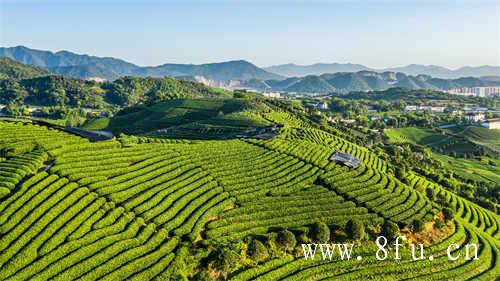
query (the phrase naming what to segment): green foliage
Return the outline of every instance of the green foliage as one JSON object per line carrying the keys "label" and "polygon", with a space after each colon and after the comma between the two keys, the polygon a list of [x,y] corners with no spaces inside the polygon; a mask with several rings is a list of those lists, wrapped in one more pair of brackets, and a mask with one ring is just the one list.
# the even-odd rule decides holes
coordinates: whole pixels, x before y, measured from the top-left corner
{"label": "green foliage", "polygon": [[387,220],[386,220],[383,225],[382,228],[382,234],[389,240],[393,240],[398,236],[400,235],[400,230],[397,224],[391,221]]}
{"label": "green foliage", "polygon": [[419,219],[418,220],[414,220],[412,224],[413,231],[418,232],[420,232],[424,230],[425,229],[425,225],[423,221]]}
{"label": "green foliage", "polygon": [[471,154],[480,155],[484,153],[478,145],[461,136],[447,134],[441,131],[412,127],[405,128],[401,128],[385,130],[384,132],[388,137],[390,142],[395,143],[409,143],[415,145],[425,146],[430,148],[434,151],[446,154],[450,154],[454,153],[458,156],[462,156],[466,154]]}
{"label": "green foliage", "polygon": [[41,67],[32,66],[20,63],[7,57],[2,56],[0,59],[0,79],[25,79],[42,76],[45,76],[49,74],[47,70]]}
{"label": "green foliage", "polygon": [[357,220],[349,220],[346,225],[346,231],[348,236],[353,239],[358,240],[364,239],[365,235],[365,227],[363,223],[361,221]]}
{"label": "green foliage", "polygon": [[154,78],[122,77],[111,83],[104,83],[102,87],[106,90],[105,99],[109,104],[127,105],[140,104],[138,103],[152,104],[163,100],[190,97],[211,97],[224,96],[225,93],[217,91],[198,83],[188,81],[178,80],[166,77],[162,78]]}
{"label": "green foliage", "polygon": [[216,252],[214,256],[215,260],[215,265],[217,269],[227,276],[227,274],[231,273],[237,266],[239,262],[240,258],[240,256],[233,250],[228,248],[224,248],[217,251]]}
{"label": "green foliage", "polygon": [[278,246],[286,251],[290,251],[294,249],[297,243],[296,237],[295,236],[291,231],[287,230],[283,230],[279,232],[278,233],[277,238],[276,243],[277,241]]}
{"label": "green foliage", "polygon": [[427,197],[428,198],[430,199],[428,200],[434,201],[435,199],[435,190],[433,188],[429,187],[425,189],[425,193]]}
{"label": "green foliage", "polygon": [[435,226],[439,229],[441,229],[445,226],[447,225],[445,224],[444,220],[441,219],[437,219],[435,223]]}
{"label": "green foliage", "polygon": [[100,118],[89,120],[81,127],[88,130],[105,130],[109,125],[110,119],[105,117],[101,118]]}
{"label": "green foliage", "polygon": [[227,137],[229,133],[239,132],[244,129],[254,128],[269,124],[269,122],[258,115],[258,113],[252,110],[253,105],[249,100],[229,98],[227,99],[211,98],[201,98],[197,99],[174,99],[158,103],[148,107],[138,107],[126,109],[110,120],[107,129],[116,132],[123,132],[131,134],[159,131],[155,136],[169,137],[179,135],[187,138],[196,136],[210,138],[218,138]]}
{"label": "green foliage", "polygon": [[126,77],[120,78],[112,82],[106,82],[102,83],[54,75],[17,80],[9,79],[0,80],[0,102],[4,104],[12,103],[51,106],[63,106],[97,108],[102,108],[108,106],[128,106],[138,104],[150,104],[165,100],[177,98],[198,97],[230,97],[229,93],[211,88],[198,83],[178,80],[171,78],[146,78]]}
{"label": "green foliage", "polygon": [[269,258],[269,254],[267,249],[261,241],[254,239],[249,245],[248,250],[248,254],[249,256],[254,262],[259,263]]}
{"label": "green foliage", "polygon": [[446,208],[443,208],[442,213],[443,211],[443,216],[446,222],[447,221],[453,220],[455,213],[455,212],[452,208],[448,207],[444,207]]}
{"label": "green foliage", "polygon": [[[27,122],[1,121],[0,126],[0,181],[8,191],[0,201],[0,280],[74,280],[180,280],[226,278],[237,280],[307,280],[344,278],[351,280],[367,280],[376,278],[403,279],[461,280],[476,279],[494,280],[498,274],[497,265],[498,216],[408,169],[404,183],[396,179],[384,160],[374,151],[317,128],[281,128],[281,135],[272,140],[239,140],[207,141],[151,138],[142,136],[121,136],[116,140],[92,143],[71,134]],[[400,264],[392,260],[378,261],[373,257],[374,241],[368,241],[355,248],[355,254],[363,255],[362,261],[313,263],[305,260],[292,250],[298,239],[305,243],[330,241],[328,225],[351,232],[354,238],[362,225],[369,225],[369,233],[379,235],[378,225],[386,218],[382,233],[390,239],[398,233],[398,225],[414,225],[435,218],[438,211],[425,195],[415,190],[433,189],[436,197],[455,214],[456,222],[448,225],[446,233],[425,250],[437,259],[433,262],[426,260]],[[451,263],[444,254],[451,240],[459,244],[472,243],[479,245],[480,260],[462,260]],[[356,170],[328,161],[333,149],[350,152],[364,161]],[[289,252],[277,251],[271,242],[272,259],[265,258],[263,239],[268,239]],[[240,257],[247,249],[241,239],[253,237],[246,253],[256,262]],[[201,102],[190,105],[200,109],[211,104]],[[276,233],[276,229],[292,229],[297,238],[288,230]],[[50,169],[40,172],[49,159]],[[408,250],[401,248],[403,256],[409,257]],[[435,227],[445,226],[439,219]],[[322,221],[310,227],[312,221]],[[221,111],[212,104],[214,112]]]}
{"label": "green foliage", "polygon": [[311,239],[316,242],[319,243],[325,243],[329,241],[330,239],[330,230],[328,226],[323,222],[317,222],[312,225],[311,230]]}
{"label": "green foliage", "polygon": [[211,273],[206,270],[202,270],[204,271],[201,271],[197,274],[194,276],[193,280],[196,281],[216,281],[217,279]]}

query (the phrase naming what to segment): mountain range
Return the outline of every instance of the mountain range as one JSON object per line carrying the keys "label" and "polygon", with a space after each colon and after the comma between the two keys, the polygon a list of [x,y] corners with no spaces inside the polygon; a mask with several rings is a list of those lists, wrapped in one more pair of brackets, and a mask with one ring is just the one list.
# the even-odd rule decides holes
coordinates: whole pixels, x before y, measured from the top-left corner
{"label": "mountain range", "polygon": [[244,88],[262,91],[279,91],[313,93],[318,93],[383,90],[393,87],[402,87],[410,89],[428,89],[445,90],[461,87],[494,86],[500,85],[500,67],[493,66],[473,67],[464,67],[456,70],[452,70],[438,66],[411,65],[404,67],[389,68],[381,70],[372,69],[359,64],[317,64],[306,66],[292,64],[280,65],[262,69],[249,62],[242,60],[203,64],[165,64],[157,66],[139,66],[120,59],[76,54],[68,51],[51,52],[32,49],[22,46],[6,48],[0,48],[0,55],[22,63],[45,68],[51,73],[76,78],[102,80],[113,80],[125,76],[150,77],[174,77],[179,79],[199,82],[213,87],[224,88]]}
{"label": "mountain range", "polygon": [[300,77],[310,75],[319,75],[327,73],[346,72],[358,72],[364,70],[378,72],[400,72],[409,75],[427,75],[438,78],[453,79],[464,77],[500,76],[500,66],[493,66],[463,67],[453,70],[441,66],[412,64],[400,67],[393,67],[381,69],[375,69],[359,64],[344,63],[346,64],[334,63],[329,64],[323,63],[316,63],[318,64],[306,65],[286,64],[267,67],[263,67],[264,70],[284,76],[289,77]]}
{"label": "mountain range", "polygon": [[8,48],[0,47],[0,56],[4,56],[23,63],[47,68],[50,72],[76,78],[81,78],[85,79],[94,78],[100,78],[108,80],[113,80],[122,76],[155,77],[201,76],[207,79],[222,81],[256,79],[282,79],[282,76],[268,72],[244,60],[240,60],[196,65],[192,64],[165,64],[157,66],[151,66],[143,67],[127,62],[123,60],[109,57],[100,57],[76,54],[71,52],[66,51],[52,52],[32,49],[22,46]]}
{"label": "mountain range", "polygon": [[500,80],[495,77],[478,78],[472,77],[468,77],[453,79],[449,79],[435,78],[428,75],[409,75],[399,72],[392,72],[388,71],[382,73],[364,70],[356,72],[341,72],[330,74],[314,75],[310,75],[303,77],[293,77],[282,80],[269,80],[265,81],[266,88],[258,89],[262,91],[266,90],[305,93],[329,93],[333,92],[342,93],[346,93],[354,91],[364,91],[385,90],[391,88],[398,87],[410,89],[423,89],[448,90],[453,88],[495,86],[500,86]]}

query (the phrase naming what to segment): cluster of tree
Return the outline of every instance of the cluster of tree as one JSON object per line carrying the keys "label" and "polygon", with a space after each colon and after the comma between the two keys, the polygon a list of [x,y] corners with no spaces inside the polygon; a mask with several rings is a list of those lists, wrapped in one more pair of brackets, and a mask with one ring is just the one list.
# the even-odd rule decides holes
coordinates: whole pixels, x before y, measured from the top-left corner
{"label": "cluster of tree", "polygon": [[500,194],[500,186],[494,182],[478,181],[463,178],[451,171],[445,169],[438,165],[431,166],[425,163],[413,169],[420,174],[421,174],[446,188],[446,189],[455,193],[477,204],[498,214],[500,210],[498,208],[498,194]]}
{"label": "cluster of tree", "polygon": [[[72,127],[82,125],[85,121],[94,117],[96,117],[90,112],[81,108],[71,108],[63,106],[58,106],[42,107],[36,111],[30,112],[30,108],[24,106],[20,106],[15,104],[9,104],[0,112],[9,116],[30,116],[40,118],[52,119],[61,120],[65,120],[65,125]],[[112,114],[111,111],[104,110],[100,113],[104,116],[108,116]]]}
{"label": "cluster of tree", "polygon": [[24,64],[3,56],[0,59],[0,79],[23,79],[36,77],[41,76],[45,76],[49,74],[47,70],[41,67],[37,67]]}
{"label": "cluster of tree", "polygon": [[72,78],[56,75],[45,76],[25,79],[0,79],[0,104],[15,104],[19,105],[28,104],[32,105],[55,106],[101,108],[108,106],[128,106],[140,103],[149,104],[163,100],[176,98],[197,97],[224,96],[229,94],[221,90],[211,88],[195,82],[177,80],[172,78],[148,78],[124,77],[111,82],[98,82]]}
{"label": "cluster of tree", "polygon": [[399,145],[389,144],[382,147],[385,151],[391,165],[391,169],[402,182],[408,183],[408,173],[412,171],[422,175],[427,178],[443,186],[448,190],[497,213],[499,211],[497,207],[500,188],[496,183],[489,181],[478,181],[464,178],[457,174],[443,167],[442,163],[433,157],[430,149],[421,146],[409,144]]}
{"label": "cluster of tree", "polygon": [[[330,226],[322,222],[317,222],[309,226],[290,230],[286,229],[266,235],[248,237],[239,242],[231,244],[220,244],[214,245],[204,261],[204,266],[193,279],[196,280],[206,280],[227,279],[232,273],[245,266],[252,266],[263,263],[273,258],[283,256],[289,254],[296,255],[301,252],[300,243],[325,243],[343,241],[352,241],[373,240],[380,235],[384,236],[390,241],[394,241],[400,234],[400,227],[397,223],[387,220],[381,225],[374,226],[368,225],[364,222],[359,220],[354,219],[348,221],[344,227]],[[412,223],[411,228],[415,232],[424,231],[425,227],[423,220],[417,220]],[[453,212],[449,207],[443,210],[444,220],[439,222],[443,227],[446,221],[453,219]]]}

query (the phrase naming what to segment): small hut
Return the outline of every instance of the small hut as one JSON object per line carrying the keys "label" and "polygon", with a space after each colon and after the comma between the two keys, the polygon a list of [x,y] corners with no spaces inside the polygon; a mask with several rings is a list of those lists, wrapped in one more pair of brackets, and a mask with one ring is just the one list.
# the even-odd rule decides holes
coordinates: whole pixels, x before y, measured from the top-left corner
{"label": "small hut", "polygon": [[337,151],[336,153],[331,156],[330,160],[339,162],[351,168],[356,168],[361,164],[361,160],[358,158],[351,154],[340,151]]}

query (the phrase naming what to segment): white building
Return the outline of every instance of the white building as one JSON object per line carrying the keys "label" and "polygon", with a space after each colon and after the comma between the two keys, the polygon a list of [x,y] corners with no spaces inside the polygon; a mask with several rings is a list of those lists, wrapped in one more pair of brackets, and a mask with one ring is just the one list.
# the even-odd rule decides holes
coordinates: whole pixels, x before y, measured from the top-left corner
{"label": "white building", "polygon": [[500,87],[496,86],[494,87],[469,87],[457,88],[451,89],[445,92],[452,94],[457,95],[485,97],[497,94],[500,94]]}
{"label": "white building", "polygon": [[404,107],[406,111],[425,111],[440,112],[444,112],[445,108],[441,106],[424,106],[412,105],[408,105]]}
{"label": "white building", "polygon": [[436,112],[443,113],[445,109],[445,107],[439,106],[433,106],[432,108],[431,106],[431,111]]}
{"label": "white building", "polygon": [[417,106],[415,105],[407,105],[406,107],[405,105],[405,110],[408,111],[415,111],[417,110]]}
{"label": "white building", "polygon": [[489,129],[500,129],[500,119],[498,118],[494,119],[490,119],[485,121],[486,122],[481,123],[481,127],[482,126]]}
{"label": "white building", "polygon": [[471,113],[464,116],[464,118],[469,122],[479,122],[485,119],[485,115],[482,113]]}
{"label": "white building", "polygon": [[488,111],[488,108],[484,107],[463,107],[464,111],[473,112],[484,112]]}
{"label": "white building", "polygon": [[265,95],[263,96],[274,98],[281,98],[281,96],[279,92],[266,92],[262,94]]}

